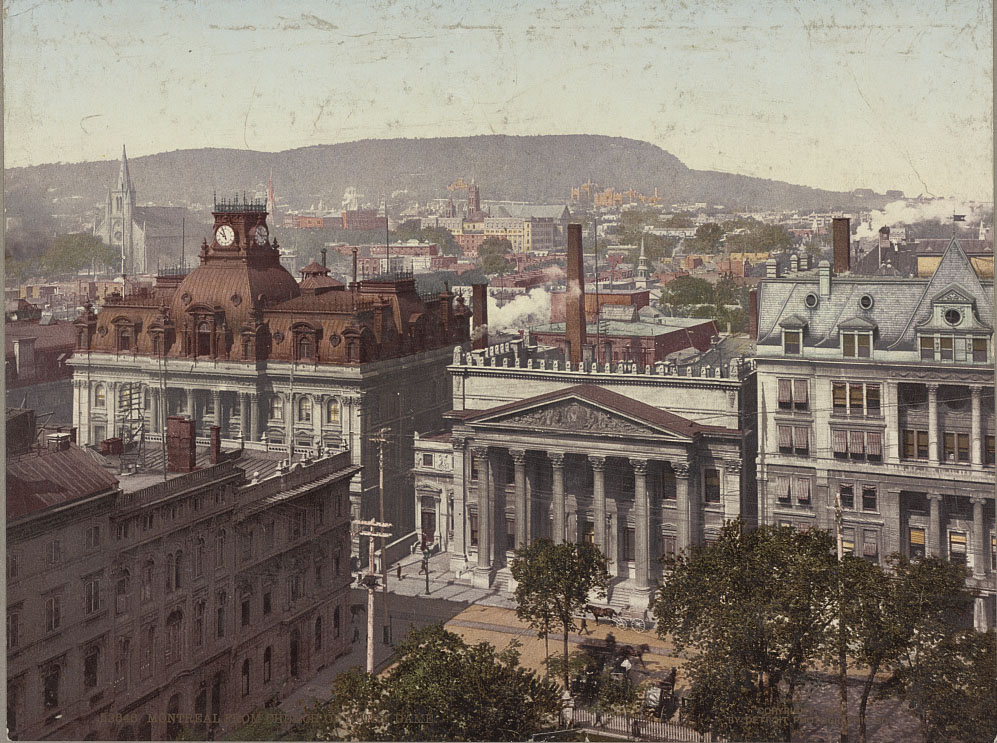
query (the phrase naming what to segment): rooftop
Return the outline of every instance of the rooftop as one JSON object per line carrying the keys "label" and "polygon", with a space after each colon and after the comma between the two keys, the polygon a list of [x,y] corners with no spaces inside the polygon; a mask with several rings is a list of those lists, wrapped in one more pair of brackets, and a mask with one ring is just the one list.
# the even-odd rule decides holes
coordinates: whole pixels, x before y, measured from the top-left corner
{"label": "rooftop", "polygon": [[[598,323],[587,323],[586,332],[588,336],[593,337],[597,334],[611,336],[634,336],[651,337],[715,322],[708,318],[692,318],[662,317],[651,321],[641,320],[630,322],[624,321],[603,319]],[[565,333],[565,323],[551,323],[530,328],[532,333]]]}

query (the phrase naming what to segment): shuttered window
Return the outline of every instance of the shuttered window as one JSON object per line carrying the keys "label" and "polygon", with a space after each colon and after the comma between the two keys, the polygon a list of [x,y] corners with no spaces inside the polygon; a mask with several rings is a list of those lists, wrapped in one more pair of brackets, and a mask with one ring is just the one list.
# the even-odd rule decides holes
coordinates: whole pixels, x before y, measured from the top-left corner
{"label": "shuttered window", "polygon": [[791,406],[792,402],[792,380],[788,379],[778,379],[778,402],[780,407],[787,408]]}
{"label": "shuttered window", "polygon": [[861,456],[864,452],[864,433],[861,431],[851,431],[849,434],[849,447],[850,453],[854,456]]}
{"label": "shuttered window", "polygon": [[811,498],[811,481],[807,478],[797,478],[795,482],[795,494],[798,501],[802,503],[809,503]]}
{"label": "shuttered window", "polygon": [[833,454],[842,456],[847,455],[848,450],[847,437],[849,432],[842,430],[833,430],[832,433]]}
{"label": "shuttered window", "polygon": [[779,425],[778,428],[778,437],[780,450],[792,450],[793,431],[792,427]]}
{"label": "shuttered window", "polygon": [[909,532],[909,557],[912,559],[922,559],[925,555],[925,529],[917,527],[910,527]]}
{"label": "shuttered window", "polygon": [[809,385],[807,380],[803,379],[797,379],[793,381],[793,401],[798,408],[802,406],[806,407],[808,400],[808,391]]}
{"label": "shuttered window", "polygon": [[794,427],[793,434],[794,447],[797,453],[806,452],[809,450],[809,440],[808,433],[809,429],[806,427]]}
{"label": "shuttered window", "polygon": [[881,444],[882,434],[879,432],[870,432],[866,434],[867,452],[869,458],[882,458],[882,442]]}
{"label": "shuttered window", "polygon": [[786,501],[790,500],[790,478],[787,476],[778,476],[775,480],[775,491],[778,499]]}

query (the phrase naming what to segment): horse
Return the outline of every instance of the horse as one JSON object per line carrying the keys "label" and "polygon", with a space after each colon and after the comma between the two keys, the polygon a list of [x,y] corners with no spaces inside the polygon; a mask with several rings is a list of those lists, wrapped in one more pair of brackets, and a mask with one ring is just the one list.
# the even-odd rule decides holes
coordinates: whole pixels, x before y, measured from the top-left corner
{"label": "horse", "polygon": [[602,607],[590,604],[585,604],[585,611],[591,613],[594,617],[598,626],[600,618],[606,618],[610,620],[614,619],[617,615],[618,612],[614,609],[610,607]]}
{"label": "horse", "polygon": [[645,643],[638,646],[626,645],[619,648],[617,652],[618,655],[626,656],[628,658],[635,658],[641,662],[643,668],[646,668],[646,664],[644,658],[644,653],[650,651],[649,645]]}

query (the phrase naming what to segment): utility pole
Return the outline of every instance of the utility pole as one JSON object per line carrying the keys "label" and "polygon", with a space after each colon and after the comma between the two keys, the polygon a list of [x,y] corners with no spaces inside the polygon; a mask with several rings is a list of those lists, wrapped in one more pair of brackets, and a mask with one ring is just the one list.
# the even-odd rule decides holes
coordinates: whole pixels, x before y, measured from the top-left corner
{"label": "utility pole", "polygon": [[839,600],[838,632],[839,674],[840,732],[840,743],[847,743],[847,660],[845,643],[846,637],[841,604],[844,599],[844,589],[842,572],[843,566],[843,532],[841,498],[840,491],[835,498],[835,515],[837,552],[839,576],[838,580]]}
{"label": "utility pole", "polygon": [[[381,571],[383,599],[383,643],[387,645],[390,641],[387,582],[387,567],[385,535],[382,535],[380,544],[381,554]],[[383,427],[378,433],[378,454],[379,476],[379,518],[382,523],[385,519],[384,480],[384,447],[387,442],[386,434],[390,431]]]}
{"label": "utility pole", "polygon": [[353,534],[368,537],[369,557],[367,572],[360,581],[368,589],[367,625],[367,648],[366,669],[368,674],[374,674],[374,642],[373,638],[374,624],[374,598],[377,585],[378,577],[374,569],[374,538],[379,537],[384,538],[391,535],[391,524],[371,520],[354,522]]}

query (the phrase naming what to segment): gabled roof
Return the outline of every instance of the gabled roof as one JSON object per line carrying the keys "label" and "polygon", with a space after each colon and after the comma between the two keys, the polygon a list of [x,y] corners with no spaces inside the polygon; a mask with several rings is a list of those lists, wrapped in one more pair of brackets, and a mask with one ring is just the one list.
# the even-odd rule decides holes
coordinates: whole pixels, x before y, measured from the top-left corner
{"label": "gabled roof", "polygon": [[6,474],[6,514],[9,521],[52,507],[62,505],[116,488],[118,480],[82,449],[72,444],[67,450],[32,452],[16,457],[8,458]]}
{"label": "gabled roof", "polygon": [[[457,412],[467,424],[501,423],[515,419],[517,413],[527,413],[539,409],[553,407],[553,403],[568,402],[588,403],[592,407],[608,414],[657,431],[663,434],[690,440],[697,435],[709,432],[735,434],[739,432],[724,427],[702,425],[688,419],[595,385],[577,385],[506,404],[485,410],[467,410]],[[603,435],[607,432],[597,428],[590,428],[579,432]]]}

